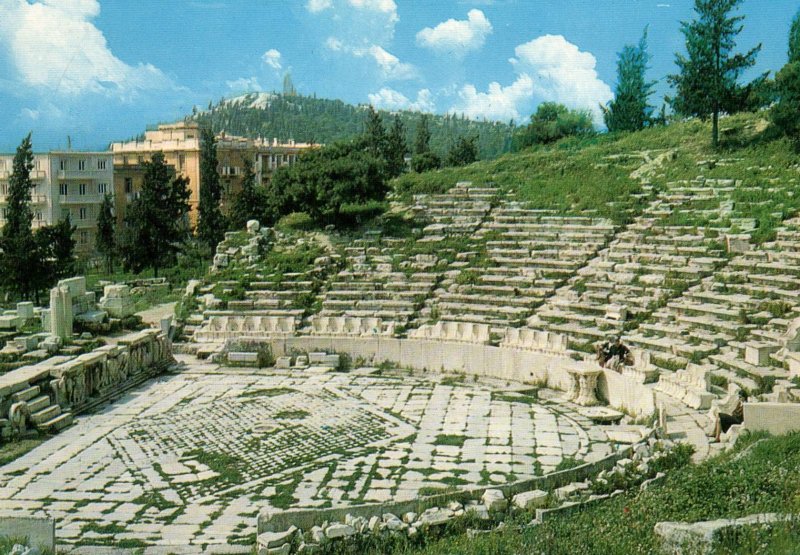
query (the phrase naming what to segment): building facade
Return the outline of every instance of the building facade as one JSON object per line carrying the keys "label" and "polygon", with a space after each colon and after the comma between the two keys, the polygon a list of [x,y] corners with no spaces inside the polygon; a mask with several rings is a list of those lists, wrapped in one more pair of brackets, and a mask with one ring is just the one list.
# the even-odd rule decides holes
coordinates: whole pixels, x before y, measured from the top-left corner
{"label": "building facade", "polygon": [[[106,194],[114,195],[113,158],[110,152],[52,151],[34,155],[34,168],[30,175],[35,187],[31,192],[31,206],[33,213],[33,229],[54,224],[68,216],[75,227],[76,253],[86,255],[94,252],[97,224],[101,205]],[[9,182],[13,167],[13,154],[0,155],[0,228],[5,222]]]}
{"label": "building facade", "polygon": [[[142,186],[144,162],[149,161],[154,153],[162,152],[168,165],[172,166],[177,174],[188,178],[190,191],[190,220],[195,224],[200,190],[200,129],[197,122],[182,122],[160,125],[155,129],[146,131],[143,139],[112,143],[111,148],[114,160],[114,182],[117,218],[119,222],[123,221],[127,203],[136,197]],[[217,135],[217,148],[218,170],[222,186],[222,206],[224,211],[236,193],[240,191],[244,173],[245,161],[249,160],[253,167],[257,183],[265,183],[276,168],[293,164],[301,152],[316,146],[305,143],[279,143],[276,139],[272,140],[243,138],[222,133]]]}

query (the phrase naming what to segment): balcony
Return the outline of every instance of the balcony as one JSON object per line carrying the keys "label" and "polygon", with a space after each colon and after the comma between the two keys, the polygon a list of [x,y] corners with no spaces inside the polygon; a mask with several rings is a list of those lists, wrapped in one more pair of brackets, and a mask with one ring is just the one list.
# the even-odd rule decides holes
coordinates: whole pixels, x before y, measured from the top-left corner
{"label": "balcony", "polygon": [[[100,170],[92,168],[84,170],[59,170],[55,173],[58,180],[85,180],[100,179],[104,177],[108,177],[112,175],[112,169],[105,169]],[[109,161],[109,168],[113,165]]]}
{"label": "balcony", "polygon": [[[31,170],[30,175],[31,180],[42,180],[46,179],[47,175],[46,171],[40,170]],[[0,170],[0,180],[6,180],[10,178],[13,172],[14,171],[8,170]]]}
{"label": "balcony", "polygon": [[[48,196],[41,194],[33,194],[31,197],[31,204],[38,205],[44,204],[44,205],[48,204]],[[8,201],[8,195],[0,195],[0,205],[5,205]]]}
{"label": "balcony", "polygon": [[97,204],[102,203],[105,195],[94,193],[96,194],[89,194],[81,195],[77,194],[61,195],[59,197],[59,203],[63,205],[68,204]]}

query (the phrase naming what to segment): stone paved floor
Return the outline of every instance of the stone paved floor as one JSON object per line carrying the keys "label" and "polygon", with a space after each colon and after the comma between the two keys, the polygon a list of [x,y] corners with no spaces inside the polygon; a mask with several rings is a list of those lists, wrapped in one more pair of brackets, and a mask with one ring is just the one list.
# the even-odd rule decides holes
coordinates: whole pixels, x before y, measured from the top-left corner
{"label": "stone paved floor", "polygon": [[319,507],[412,498],[420,494],[471,484],[499,484],[551,471],[566,457],[589,461],[610,453],[613,447],[605,433],[553,394],[538,403],[514,399],[503,383],[493,384],[405,375],[379,376],[223,369],[194,361],[186,371],[151,382],[97,414],[80,417],[75,425],[20,459],[0,469],[0,512],[22,510],[56,517],[59,541],[68,544],[113,544],[119,546],[229,544],[253,545],[257,511],[263,507]]}

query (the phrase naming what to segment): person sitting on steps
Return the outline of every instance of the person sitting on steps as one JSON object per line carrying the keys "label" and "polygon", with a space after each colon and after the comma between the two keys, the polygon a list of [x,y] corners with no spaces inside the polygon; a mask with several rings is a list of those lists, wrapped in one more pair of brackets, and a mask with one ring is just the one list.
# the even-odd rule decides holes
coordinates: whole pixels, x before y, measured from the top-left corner
{"label": "person sitting on steps", "polygon": [[622,343],[620,336],[613,336],[597,348],[597,359],[601,367],[614,369],[619,372],[622,365],[629,365],[633,363],[630,349]]}

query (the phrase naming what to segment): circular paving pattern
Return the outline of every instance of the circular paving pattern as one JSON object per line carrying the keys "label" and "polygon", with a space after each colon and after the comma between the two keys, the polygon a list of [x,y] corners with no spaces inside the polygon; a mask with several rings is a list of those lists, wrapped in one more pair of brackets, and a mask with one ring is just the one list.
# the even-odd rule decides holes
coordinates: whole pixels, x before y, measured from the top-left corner
{"label": "circular paving pattern", "polygon": [[410,499],[456,487],[497,484],[529,478],[555,470],[563,462],[594,460],[610,453],[613,448],[604,431],[548,390],[509,392],[507,387],[462,378],[397,374],[381,376],[352,374],[251,373],[199,364],[183,373],[162,378],[126,396],[101,413],[79,418],[76,425],[0,470],[0,506],[3,512],[21,508],[57,518],[60,543],[128,545],[253,543],[257,513],[261,508],[322,507]]}

